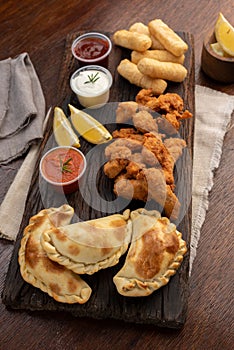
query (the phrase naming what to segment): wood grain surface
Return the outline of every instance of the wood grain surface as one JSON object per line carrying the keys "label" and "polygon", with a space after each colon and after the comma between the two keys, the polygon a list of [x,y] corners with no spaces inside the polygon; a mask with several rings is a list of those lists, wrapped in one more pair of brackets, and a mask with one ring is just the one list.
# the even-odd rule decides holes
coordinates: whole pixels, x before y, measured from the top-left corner
{"label": "wood grain surface", "polygon": [[[86,155],[87,163],[87,170],[82,180],[83,188],[68,196],[58,194],[39,178],[38,164],[42,154],[52,147],[57,145],[53,136],[51,119],[40,152],[27,202],[21,228],[15,246],[6,280],[2,298],[4,304],[10,307],[18,309],[56,311],[67,311],[78,317],[111,318],[138,323],[152,324],[163,327],[176,328],[181,328],[186,320],[188,295],[189,249],[181,267],[168,285],[146,298],[128,298],[119,296],[113,283],[113,278],[123,265],[126,254],[116,266],[99,272],[92,276],[84,276],[93,291],[90,300],[83,305],[65,305],[54,301],[39,290],[28,285],[22,278],[19,270],[18,257],[18,251],[23,232],[31,217],[44,208],[58,207],[66,202],[75,209],[76,220],[88,220],[116,213],[121,213],[127,208],[134,210],[140,207],[146,207],[145,203],[134,201],[128,202],[123,200],[115,201],[112,188],[112,181],[105,176],[101,166],[106,162],[104,152],[106,145],[94,146],[82,139],[80,149]],[[191,205],[192,165],[191,161],[194,117],[181,122],[180,134],[187,143],[187,147],[175,168],[177,173],[176,189],[181,206],[181,214],[176,222],[178,230],[182,233],[188,247],[190,243],[191,227]],[[119,75],[116,68],[120,61],[125,58],[129,58],[130,51],[121,48],[114,45],[110,59],[109,66],[115,83],[111,89],[110,103],[100,109],[87,111],[112,131],[119,127],[115,122],[115,114],[119,101],[135,100],[136,93],[141,89],[132,85]],[[73,57],[70,49],[73,41],[80,33],[73,33],[67,36],[63,61],[60,68],[58,103],[67,114],[68,102],[78,108],[82,108],[78,103],[76,96],[72,93],[69,84],[69,77],[77,68],[77,62]],[[186,41],[189,47],[184,64],[188,71],[185,81],[181,84],[168,84],[166,92],[176,92],[183,98],[185,108],[190,110],[194,115],[194,62],[193,37],[187,33],[180,33],[181,37]],[[155,202],[147,204],[148,209],[159,209]],[[112,33],[106,33],[111,39]]]}
{"label": "wood grain surface", "polygon": [[[231,260],[233,259],[233,211],[234,207],[233,190],[234,177],[232,165],[234,161],[233,143],[234,131],[232,127],[226,134],[220,166],[215,174],[214,185],[209,197],[209,209],[203,227],[190,282],[190,293],[188,304],[187,320],[183,328],[179,331],[163,329],[148,325],[139,325],[112,320],[95,320],[89,317],[75,318],[66,312],[53,313],[16,311],[9,310],[0,303],[0,350],[35,349],[124,349],[208,349],[231,349],[234,342],[233,333],[233,320],[232,293],[233,277]],[[213,1],[203,0],[196,2],[189,0],[142,1],[136,0],[132,1],[122,0],[115,2],[104,0],[75,1],[41,0],[36,1],[24,0],[17,2],[0,0],[0,27],[1,33],[0,42],[1,46],[0,59],[15,56],[22,52],[28,52],[37,71],[46,97],[47,107],[58,103],[58,83],[67,35],[78,30],[93,29],[110,32],[127,27],[137,21],[147,22],[156,17],[161,18],[175,30],[189,32],[194,35],[195,51],[195,82],[200,84],[234,95],[234,86],[216,83],[204,75],[200,68],[200,61],[203,38],[213,26],[220,10],[234,24],[234,5],[232,0]],[[23,159],[22,158],[9,165],[0,168],[0,201],[2,201]],[[0,246],[0,290],[2,292],[14,244],[1,239]]]}

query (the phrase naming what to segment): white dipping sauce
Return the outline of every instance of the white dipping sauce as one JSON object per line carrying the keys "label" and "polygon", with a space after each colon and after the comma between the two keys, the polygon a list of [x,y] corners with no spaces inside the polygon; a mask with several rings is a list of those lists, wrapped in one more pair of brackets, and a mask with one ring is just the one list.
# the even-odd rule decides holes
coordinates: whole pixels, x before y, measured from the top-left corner
{"label": "white dipping sauce", "polygon": [[[70,83],[72,89],[76,94],[79,101],[82,106],[91,108],[95,106],[97,109],[97,106],[100,107],[107,102],[108,103],[110,86],[112,85],[112,77],[109,71],[102,67],[93,66],[97,69],[91,69],[92,66],[87,66],[82,68],[81,68],[72,75]],[[90,81],[93,76],[93,81]]]}

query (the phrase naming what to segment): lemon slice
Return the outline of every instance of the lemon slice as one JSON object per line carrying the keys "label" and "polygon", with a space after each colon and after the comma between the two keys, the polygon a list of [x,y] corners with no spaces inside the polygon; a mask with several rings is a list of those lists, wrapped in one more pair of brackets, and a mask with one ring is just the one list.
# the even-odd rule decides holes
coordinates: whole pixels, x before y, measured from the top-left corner
{"label": "lemon slice", "polygon": [[215,53],[220,56],[225,57],[225,55],[227,55],[218,42],[210,44],[210,46]]}
{"label": "lemon slice", "polygon": [[75,133],[69,121],[65,115],[62,109],[58,107],[55,107],[54,111],[53,128],[55,139],[59,146],[71,146],[79,148],[80,146],[79,138],[78,137]]}
{"label": "lemon slice", "polygon": [[223,50],[228,54],[233,57],[234,55],[234,29],[230,23],[225,18],[222,13],[219,13],[219,16],[217,21],[215,25],[215,34],[217,41]]}
{"label": "lemon slice", "polygon": [[69,104],[69,108],[71,113],[71,120],[74,127],[84,139],[85,139],[89,142],[95,144],[99,144],[107,142],[111,140],[112,136],[106,128],[98,121],[90,115],[80,110]]}

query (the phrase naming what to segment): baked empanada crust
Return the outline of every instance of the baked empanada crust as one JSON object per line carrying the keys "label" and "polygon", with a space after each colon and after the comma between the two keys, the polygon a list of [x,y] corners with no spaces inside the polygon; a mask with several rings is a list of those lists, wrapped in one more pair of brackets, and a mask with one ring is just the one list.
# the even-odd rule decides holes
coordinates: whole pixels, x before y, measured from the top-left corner
{"label": "baked empanada crust", "polygon": [[125,253],[130,243],[132,230],[131,225],[131,220],[129,220],[129,209],[122,214],[114,214],[102,218],[80,222],[74,224],[45,231],[42,235],[41,242],[43,248],[51,260],[55,261],[76,273],[81,274],[93,274],[101,269],[107,268],[115,265],[119,262],[119,258]]}
{"label": "baked empanada crust", "polygon": [[120,295],[135,297],[149,295],[169,282],[170,277],[174,275],[183,261],[183,257],[187,250],[186,243],[182,238],[182,234],[176,230],[175,224],[170,223],[167,217],[161,217],[157,211],[148,211],[144,209],[139,209],[131,213],[131,218],[133,221],[133,235],[132,240],[124,265],[118,273],[114,276],[113,280]]}
{"label": "baked empanada crust", "polygon": [[59,208],[44,209],[30,219],[29,225],[25,228],[19,251],[18,259],[20,267],[20,271],[22,276],[25,281],[47,293],[57,301],[64,303],[78,303],[83,304],[88,300],[91,294],[91,289],[85,281],[84,281],[76,274],[62,266],[50,260],[43,249],[40,243],[40,240],[43,230],[47,230],[57,225],[68,225],[73,215],[73,210],[69,205],[64,205]]}

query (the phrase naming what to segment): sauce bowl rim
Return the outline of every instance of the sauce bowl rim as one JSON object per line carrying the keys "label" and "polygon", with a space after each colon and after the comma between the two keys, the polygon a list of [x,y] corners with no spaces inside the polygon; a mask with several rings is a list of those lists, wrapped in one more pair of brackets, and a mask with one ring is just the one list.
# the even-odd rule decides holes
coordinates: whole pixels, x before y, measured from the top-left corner
{"label": "sauce bowl rim", "polygon": [[[110,38],[106,35],[102,33],[96,32],[87,32],[77,37],[73,42],[71,48],[73,56],[78,60],[88,63],[94,63],[102,60],[107,57],[110,53],[112,49],[112,43]],[[76,54],[74,49],[78,42],[87,37],[100,37],[106,41],[108,42],[108,48],[107,52],[103,55],[97,58],[91,59],[86,59],[81,57]]]}
{"label": "sauce bowl rim", "polygon": [[[81,67],[75,71],[72,75],[70,79],[70,86],[74,93],[81,96],[86,97],[95,97],[104,94],[109,90],[113,83],[113,78],[111,73],[108,69],[98,65],[86,65],[88,66]],[[85,71],[86,70],[97,70],[101,71],[107,75],[109,83],[107,87],[100,92],[91,96],[82,92],[82,90],[76,88],[73,84],[74,77],[80,73],[81,71]]]}
{"label": "sauce bowl rim", "polygon": [[[39,165],[39,170],[41,175],[44,180],[52,185],[57,186],[63,187],[68,185],[72,184],[80,179],[83,175],[86,170],[87,166],[87,163],[86,158],[82,151],[72,146],[57,146],[50,149],[41,157]],[[42,164],[47,155],[58,149],[72,149],[74,150],[81,155],[82,158],[84,163],[84,166],[81,172],[72,180],[65,182],[56,182],[49,179],[46,176],[43,172],[42,168]]]}

